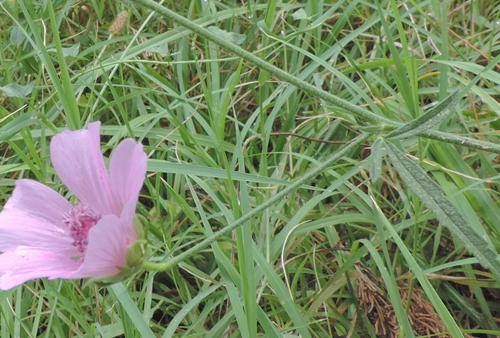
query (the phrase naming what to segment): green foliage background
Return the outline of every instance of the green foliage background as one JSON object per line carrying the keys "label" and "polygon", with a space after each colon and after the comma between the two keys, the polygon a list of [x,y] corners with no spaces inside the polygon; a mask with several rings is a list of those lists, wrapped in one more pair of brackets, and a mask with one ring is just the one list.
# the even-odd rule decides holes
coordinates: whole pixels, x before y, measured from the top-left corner
{"label": "green foliage background", "polygon": [[[36,1],[5,0],[0,3],[0,198],[2,206],[11,195],[16,179],[33,178],[67,194],[51,166],[48,148],[51,136],[62,130],[84,128],[89,121],[102,121],[102,146],[106,156],[124,136],[142,141],[149,156],[148,173],[138,209],[148,234],[148,261],[167,264],[175,257],[183,257],[166,271],[144,271],[125,282],[106,287],[95,284],[84,288],[84,281],[31,281],[20,287],[0,293],[0,337],[409,337],[440,333],[452,337],[472,336],[499,337],[499,283],[500,213],[498,200],[499,40],[500,6],[490,1],[248,1],[163,1],[161,5],[207,31],[190,29],[165,14],[152,13],[147,1]],[[179,255],[207,238],[213,242],[187,257]],[[123,30],[109,34],[112,23],[125,10]],[[251,54],[241,54],[223,45],[224,41]],[[262,66],[254,58],[265,60]]]}

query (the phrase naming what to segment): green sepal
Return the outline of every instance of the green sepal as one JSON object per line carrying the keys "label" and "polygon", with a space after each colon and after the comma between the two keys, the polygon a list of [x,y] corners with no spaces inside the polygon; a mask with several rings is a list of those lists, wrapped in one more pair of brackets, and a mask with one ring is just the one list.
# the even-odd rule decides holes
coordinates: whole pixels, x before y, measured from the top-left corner
{"label": "green sepal", "polygon": [[136,232],[137,238],[138,240],[142,240],[145,239],[145,233],[143,224],[145,220],[147,219],[142,216],[138,215],[135,215],[133,220],[133,224]]}
{"label": "green sepal", "polygon": [[125,267],[121,268],[121,270],[127,269],[133,273],[137,272],[132,270],[138,270],[142,265],[144,261],[144,258],[146,241],[141,239],[136,241],[130,245],[126,255],[125,263]]}

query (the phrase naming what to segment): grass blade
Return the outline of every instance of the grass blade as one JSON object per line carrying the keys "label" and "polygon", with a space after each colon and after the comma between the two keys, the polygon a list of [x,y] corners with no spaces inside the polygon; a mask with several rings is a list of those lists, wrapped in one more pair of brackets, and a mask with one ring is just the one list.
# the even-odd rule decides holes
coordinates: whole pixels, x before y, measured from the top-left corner
{"label": "grass blade", "polygon": [[150,338],[155,338],[155,336],[151,330],[148,324],[144,319],[136,304],[129,295],[127,291],[122,283],[118,283],[108,287],[108,289],[120,303],[125,311],[127,313],[134,324],[136,329],[141,333],[141,337]]}

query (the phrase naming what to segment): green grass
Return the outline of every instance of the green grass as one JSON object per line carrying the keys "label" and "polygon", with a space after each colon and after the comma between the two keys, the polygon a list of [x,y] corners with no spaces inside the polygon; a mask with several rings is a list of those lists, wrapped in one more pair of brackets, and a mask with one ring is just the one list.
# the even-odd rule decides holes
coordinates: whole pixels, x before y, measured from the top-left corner
{"label": "green grass", "polygon": [[[33,178],[63,193],[67,192],[51,166],[48,147],[52,136],[65,129],[84,128],[88,122],[101,120],[103,150],[106,156],[126,136],[142,142],[149,156],[147,176],[137,211],[148,232],[148,261],[169,267],[166,271],[145,271],[113,286],[85,285],[85,281],[36,280],[0,294],[0,337],[375,337],[450,336],[496,337],[500,335],[498,291],[500,284],[500,212],[498,191],[499,117],[499,6],[491,1],[314,1],[163,1],[163,5],[195,25],[189,28],[168,12],[152,14],[145,0],[118,2],[106,0],[38,2],[9,0],[0,3],[0,206],[6,203],[18,178]],[[124,31],[109,36],[108,27],[123,9],[130,14]],[[431,109],[458,89],[458,103]],[[349,146],[360,134],[365,135],[360,145]]]}

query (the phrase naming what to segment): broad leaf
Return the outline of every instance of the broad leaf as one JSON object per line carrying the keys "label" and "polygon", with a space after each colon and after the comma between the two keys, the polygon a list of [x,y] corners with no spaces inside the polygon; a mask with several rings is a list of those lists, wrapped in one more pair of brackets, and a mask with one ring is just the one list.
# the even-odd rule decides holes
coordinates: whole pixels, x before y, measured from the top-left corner
{"label": "broad leaf", "polygon": [[500,264],[498,260],[498,254],[488,247],[487,243],[470,227],[465,219],[460,213],[457,207],[448,200],[444,192],[439,185],[434,182],[422,169],[391,143],[386,143],[390,159],[392,163],[402,179],[406,184],[422,201],[435,214],[436,218],[454,234],[458,237],[468,251],[475,256],[483,267],[490,269],[496,278],[500,279]]}
{"label": "broad leaf", "polygon": [[226,40],[234,44],[239,45],[240,45],[245,41],[246,37],[245,35],[236,33],[234,32],[230,32],[217,28],[219,27],[213,26],[211,26],[207,28],[211,33],[217,36],[222,39]]}
{"label": "broad leaf", "polygon": [[10,97],[14,97],[25,98],[32,93],[33,90],[35,85],[35,82],[31,82],[30,84],[26,85],[25,86],[13,83],[14,84],[8,84],[5,86],[0,86],[0,91],[4,92],[6,96]]}
{"label": "broad leaf", "polygon": [[454,108],[458,101],[459,95],[459,91],[456,91],[426,113],[418,118],[403,126],[387,134],[386,138],[395,138],[397,139],[412,136],[432,128],[442,121],[452,113]]}

